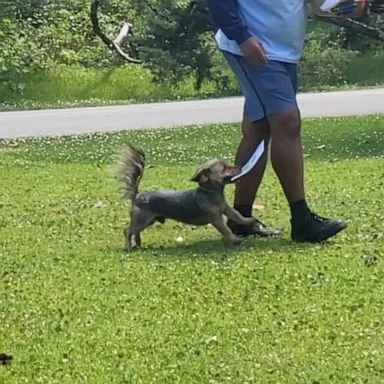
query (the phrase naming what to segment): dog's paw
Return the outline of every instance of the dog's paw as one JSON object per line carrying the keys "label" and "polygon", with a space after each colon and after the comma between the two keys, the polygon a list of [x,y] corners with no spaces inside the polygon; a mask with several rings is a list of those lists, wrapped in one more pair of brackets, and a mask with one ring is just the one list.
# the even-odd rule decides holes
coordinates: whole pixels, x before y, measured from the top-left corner
{"label": "dog's paw", "polygon": [[5,365],[10,364],[13,358],[11,355],[8,355],[4,353],[0,353],[0,363],[1,365]]}
{"label": "dog's paw", "polygon": [[123,251],[126,253],[130,253],[134,250],[135,246],[131,245],[132,244],[125,243],[123,247]]}
{"label": "dog's paw", "polygon": [[229,244],[230,245],[238,245],[242,242],[242,238],[235,236],[232,237],[224,239],[225,243]]}

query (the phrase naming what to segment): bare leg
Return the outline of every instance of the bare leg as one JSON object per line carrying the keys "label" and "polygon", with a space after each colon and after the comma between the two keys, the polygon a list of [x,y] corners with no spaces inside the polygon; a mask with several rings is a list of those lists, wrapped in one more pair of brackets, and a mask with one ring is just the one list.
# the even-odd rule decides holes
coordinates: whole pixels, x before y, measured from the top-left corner
{"label": "bare leg", "polygon": [[242,130],[243,136],[237,151],[235,162],[236,164],[241,166],[245,164],[261,141],[265,140],[266,147],[263,155],[254,168],[249,173],[238,180],[236,184],[235,197],[234,203],[235,207],[242,206],[249,206],[250,212],[240,212],[246,216],[250,216],[255,197],[263,177],[267,162],[268,144],[270,136],[270,129],[268,121],[264,119],[257,122],[253,123],[244,115],[242,126]]}
{"label": "bare leg", "polygon": [[[268,120],[264,119],[257,122],[253,123],[244,115],[242,126],[243,136],[236,155],[236,164],[243,166],[263,139],[265,143],[265,149],[264,153],[253,169],[249,173],[238,180],[236,184],[234,204],[234,208],[243,216],[248,217],[252,217],[252,207],[259,187],[265,171],[268,158],[268,146],[270,138],[270,128]],[[250,225],[240,225],[230,218],[228,223],[233,232],[242,236],[256,235],[263,236],[279,236],[281,232],[275,229],[269,228],[257,219]]]}
{"label": "bare leg", "polygon": [[305,199],[304,182],[304,174],[303,159],[300,130],[301,123],[299,111],[296,109],[276,114],[269,117],[268,120],[270,124],[272,141],[271,150],[271,159],[273,167],[279,179],[286,197],[290,204]]}

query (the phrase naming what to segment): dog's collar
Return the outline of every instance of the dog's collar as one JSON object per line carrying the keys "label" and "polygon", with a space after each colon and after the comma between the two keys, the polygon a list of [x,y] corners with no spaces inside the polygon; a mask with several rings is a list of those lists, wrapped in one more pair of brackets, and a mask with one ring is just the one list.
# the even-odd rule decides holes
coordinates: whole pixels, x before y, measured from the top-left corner
{"label": "dog's collar", "polygon": [[224,188],[225,187],[219,188],[221,189],[210,188],[206,188],[202,186],[199,186],[197,189],[203,192],[210,193],[212,193],[223,192]]}

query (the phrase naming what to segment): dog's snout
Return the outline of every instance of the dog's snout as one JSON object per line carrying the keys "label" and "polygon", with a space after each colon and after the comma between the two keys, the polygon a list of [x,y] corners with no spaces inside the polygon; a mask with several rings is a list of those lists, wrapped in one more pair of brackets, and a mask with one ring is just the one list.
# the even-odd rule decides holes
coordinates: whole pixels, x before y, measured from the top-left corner
{"label": "dog's snout", "polygon": [[240,174],[241,170],[241,167],[236,165],[234,166],[228,168],[230,169],[228,169],[231,176],[235,176],[239,174]]}

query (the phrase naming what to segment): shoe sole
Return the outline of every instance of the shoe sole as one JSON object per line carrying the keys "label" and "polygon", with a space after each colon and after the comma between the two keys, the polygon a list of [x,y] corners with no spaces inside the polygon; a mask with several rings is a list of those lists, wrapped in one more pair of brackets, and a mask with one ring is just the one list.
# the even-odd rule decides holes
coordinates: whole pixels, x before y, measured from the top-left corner
{"label": "shoe sole", "polygon": [[323,242],[332,237],[336,235],[347,227],[347,224],[343,222],[339,222],[329,228],[321,234],[316,238],[312,238],[312,239],[308,238],[298,237],[292,237],[292,241],[301,243],[306,242],[315,243],[319,243]]}

